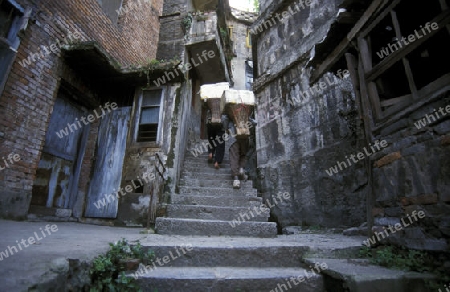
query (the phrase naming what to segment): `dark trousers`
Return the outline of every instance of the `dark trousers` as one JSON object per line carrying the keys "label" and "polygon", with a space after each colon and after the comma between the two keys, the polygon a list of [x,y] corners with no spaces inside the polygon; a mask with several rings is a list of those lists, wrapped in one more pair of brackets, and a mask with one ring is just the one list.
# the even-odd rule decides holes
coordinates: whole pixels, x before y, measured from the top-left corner
{"label": "dark trousers", "polygon": [[[208,143],[209,141],[208,149],[208,153],[214,155],[214,162],[221,164],[223,160],[225,152],[225,142],[222,138],[225,133],[222,129],[222,126],[218,126],[209,124],[207,125],[208,137]],[[217,136],[221,138],[216,140]],[[219,143],[218,140],[222,142],[223,143]]]}
{"label": "dark trousers", "polygon": [[248,151],[249,147],[249,140],[247,139],[241,139],[243,140],[238,140],[234,143],[231,146],[229,150],[230,156],[230,161],[232,176],[234,177],[239,175],[239,168],[245,168],[247,161],[246,155]]}

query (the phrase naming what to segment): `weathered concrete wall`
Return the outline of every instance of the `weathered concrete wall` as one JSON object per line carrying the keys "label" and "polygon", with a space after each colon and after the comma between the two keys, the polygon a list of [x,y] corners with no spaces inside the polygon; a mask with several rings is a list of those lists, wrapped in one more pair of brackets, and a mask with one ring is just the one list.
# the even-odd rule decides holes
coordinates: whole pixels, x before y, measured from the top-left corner
{"label": "weathered concrete wall", "polygon": [[[262,10],[262,16],[273,20],[264,27],[263,20],[259,19],[251,28],[256,34],[257,55],[253,57],[257,65],[257,74],[255,82],[255,90],[257,98],[257,110],[258,126],[256,131],[259,175],[259,188],[265,199],[271,199],[279,192],[290,192],[292,200],[272,208],[272,215],[283,227],[289,225],[319,225],[329,227],[348,226],[363,223],[366,217],[365,202],[365,189],[367,182],[367,177],[363,162],[345,170],[337,175],[329,176],[326,171],[346,156],[363,148],[361,129],[356,121],[355,108],[355,99],[350,81],[329,73],[315,84],[310,84],[310,71],[307,66],[313,46],[325,37],[327,31],[337,12],[335,0],[318,0],[282,21]],[[270,6],[274,14],[289,10],[297,1],[275,1]],[[263,8],[269,4],[262,1]]]}
{"label": "weathered concrete wall", "polygon": [[184,40],[185,32],[183,24],[183,20],[187,15],[188,7],[187,9],[188,4],[186,0],[168,0],[164,2],[160,26],[160,33],[158,46],[157,59],[160,60],[169,60],[175,58],[182,60],[182,55],[184,52]]}
{"label": "weathered concrete wall", "polygon": [[[80,81],[80,76],[73,72],[62,61],[62,54],[60,49],[55,53],[46,53],[42,46],[56,45],[71,34],[77,34],[76,42],[95,41],[120,64],[124,66],[140,63],[156,57],[156,45],[158,41],[159,17],[162,10],[162,0],[154,0],[142,6],[131,5],[131,9],[119,17],[118,23],[112,23],[96,0],[70,1],[36,1],[21,0],[16,1],[25,8],[30,6],[33,11],[27,28],[21,36],[20,46],[0,99],[0,150],[2,157],[12,153],[19,154],[21,158],[19,162],[0,172],[0,190],[3,194],[0,200],[0,217],[24,218],[28,210],[35,173],[39,162],[54,101],[62,78],[87,96],[94,96],[98,106],[101,100],[110,100],[111,96],[102,96],[101,92],[92,93],[89,85]],[[87,149],[83,163],[89,163],[83,166],[84,170],[80,179],[80,193],[84,193],[88,179],[83,175],[89,175],[93,149]],[[40,54],[27,65],[23,66],[18,62],[28,58],[30,54]],[[127,0],[124,5],[133,1]],[[96,138],[91,136],[90,141]]]}
{"label": "weathered concrete wall", "polygon": [[231,65],[232,69],[234,85],[233,84],[233,89],[240,90],[246,90],[246,66],[245,62],[248,60],[252,60],[252,56],[251,47],[248,47],[246,42],[247,32],[249,25],[247,25],[234,19],[228,21],[227,25],[233,27],[233,34],[234,35],[230,36],[233,42],[233,51],[235,55],[231,61]]}
{"label": "weathered concrete wall", "polygon": [[159,143],[152,146],[145,145],[149,143],[134,143],[130,140],[125,161],[124,172],[122,185],[129,184],[129,181],[134,180],[145,173],[151,174],[153,179],[146,183],[142,193],[131,193],[121,198],[118,220],[122,223],[128,225],[146,225],[150,200],[150,188],[154,188],[154,198],[156,206],[164,201],[160,187],[165,183],[160,180],[159,175],[155,168],[155,154],[160,152],[162,161],[167,166],[167,171],[165,175],[167,189],[166,192],[171,192],[178,178],[180,170],[180,160],[182,163],[184,153],[179,153],[185,142],[186,129],[182,125],[186,124],[185,120],[190,111],[186,104],[189,104],[190,82],[186,82],[181,84],[176,83],[163,87],[163,104],[160,130],[162,139]]}

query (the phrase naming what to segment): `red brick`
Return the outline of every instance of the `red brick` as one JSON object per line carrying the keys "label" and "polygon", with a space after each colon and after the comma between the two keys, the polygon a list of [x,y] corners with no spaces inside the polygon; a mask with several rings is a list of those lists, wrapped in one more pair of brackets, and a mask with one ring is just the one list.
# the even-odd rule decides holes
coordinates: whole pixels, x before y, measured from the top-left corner
{"label": "red brick", "polygon": [[378,168],[380,168],[393,162],[400,159],[402,157],[400,152],[395,152],[387,155],[382,158],[374,163],[374,166]]}

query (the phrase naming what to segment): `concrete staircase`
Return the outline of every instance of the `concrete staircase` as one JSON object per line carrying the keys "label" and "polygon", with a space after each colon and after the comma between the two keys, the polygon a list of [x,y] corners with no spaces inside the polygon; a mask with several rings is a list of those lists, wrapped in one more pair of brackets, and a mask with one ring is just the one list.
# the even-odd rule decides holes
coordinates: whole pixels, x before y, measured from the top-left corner
{"label": "concrete staircase", "polygon": [[[264,292],[268,292],[284,284],[290,291],[323,292],[323,279],[320,274],[312,273],[309,267],[302,268],[302,257],[308,252],[309,248],[294,242],[285,242],[270,238],[265,239],[236,237],[198,237],[176,236],[161,236],[142,243],[144,247],[153,250],[158,257],[162,260],[166,256],[166,264],[162,261],[162,265],[156,264],[148,268],[147,273],[138,276],[139,286],[145,291],[169,292],[174,291],[192,292],[196,291],[221,292]],[[286,280],[292,277],[305,277],[305,280],[297,285],[291,284],[290,290]],[[185,246],[191,246],[190,251]]]}
{"label": "concrete staircase", "polygon": [[[150,235],[141,243],[144,248],[155,252],[156,258],[152,264],[129,273],[130,277],[135,277],[139,286],[145,291],[171,292],[175,291],[192,292],[286,292],[378,292],[382,291],[415,292],[427,291],[424,283],[432,278],[430,275],[392,270],[372,265],[367,261],[359,258],[359,251],[366,237],[349,237],[333,233],[316,234],[302,233],[295,235],[277,235],[276,223],[267,222],[270,212],[258,196],[251,182],[244,183],[240,190],[232,190],[228,153],[221,169],[216,171],[211,164],[207,164],[207,153],[195,158],[188,152],[179,188],[180,193],[171,195],[171,203],[167,208],[167,217],[156,219],[156,234]],[[252,208],[262,206],[258,215]]]}
{"label": "concrete staircase", "polygon": [[232,188],[231,172],[227,149],[225,157],[220,169],[216,170],[213,165],[207,163],[207,153],[194,157],[189,151],[186,157],[179,187],[179,194],[171,194],[171,202],[167,207],[167,217],[160,217],[156,219],[155,229],[158,234],[175,235],[216,236],[275,237],[277,233],[276,223],[267,221],[271,212],[263,203],[261,198],[257,196],[257,190],[253,188],[252,181],[241,182],[241,189],[237,190]]}

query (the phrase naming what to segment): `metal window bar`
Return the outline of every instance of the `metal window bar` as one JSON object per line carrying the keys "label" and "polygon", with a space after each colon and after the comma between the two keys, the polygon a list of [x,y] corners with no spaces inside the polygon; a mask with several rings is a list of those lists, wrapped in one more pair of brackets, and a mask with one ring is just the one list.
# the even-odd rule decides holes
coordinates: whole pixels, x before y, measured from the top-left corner
{"label": "metal window bar", "polygon": [[155,190],[155,186],[158,186],[157,195],[160,192],[163,186],[164,178],[164,174],[166,170],[166,169],[159,153],[155,153],[154,165],[155,169],[158,174],[158,175],[153,181],[152,185],[150,189],[150,200],[148,209],[147,228],[150,228],[150,225],[155,223],[156,218],[157,202],[154,198]]}

